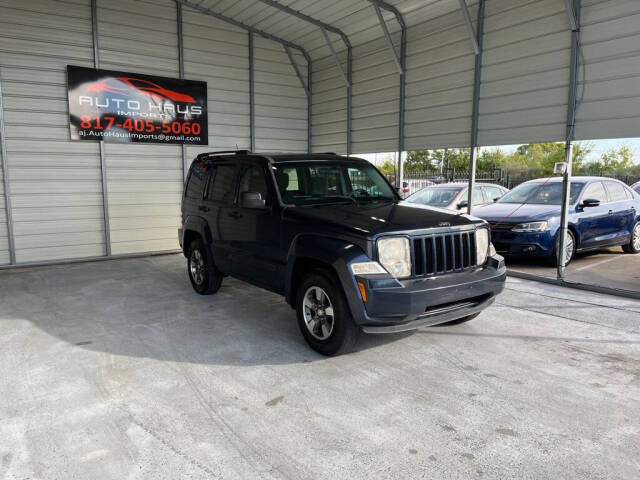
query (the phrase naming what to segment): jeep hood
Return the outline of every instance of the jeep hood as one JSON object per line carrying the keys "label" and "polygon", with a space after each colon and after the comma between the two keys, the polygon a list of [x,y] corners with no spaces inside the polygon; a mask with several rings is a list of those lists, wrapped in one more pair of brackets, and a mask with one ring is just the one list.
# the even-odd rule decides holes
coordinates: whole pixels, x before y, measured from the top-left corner
{"label": "jeep hood", "polygon": [[448,210],[420,205],[401,203],[387,203],[385,204],[337,204],[317,206],[302,206],[287,208],[285,212],[285,218],[295,219],[315,222],[313,230],[322,230],[328,226],[360,235],[372,236],[385,233],[453,226],[462,226],[482,222],[479,219]]}

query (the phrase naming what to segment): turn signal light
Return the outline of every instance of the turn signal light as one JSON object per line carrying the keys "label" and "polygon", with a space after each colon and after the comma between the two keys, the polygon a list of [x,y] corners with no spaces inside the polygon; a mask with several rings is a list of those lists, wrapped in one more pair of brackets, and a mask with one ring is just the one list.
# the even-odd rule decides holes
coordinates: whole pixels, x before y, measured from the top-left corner
{"label": "turn signal light", "polygon": [[364,284],[361,282],[357,282],[361,295],[362,298],[364,302],[367,302],[367,298],[366,291]]}

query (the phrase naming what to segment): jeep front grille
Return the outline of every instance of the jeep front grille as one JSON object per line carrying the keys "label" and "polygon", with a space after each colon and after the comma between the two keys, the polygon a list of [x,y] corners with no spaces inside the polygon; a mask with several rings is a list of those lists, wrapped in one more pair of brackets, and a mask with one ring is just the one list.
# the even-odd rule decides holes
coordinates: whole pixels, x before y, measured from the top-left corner
{"label": "jeep front grille", "polygon": [[413,273],[416,277],[464,270],[476,266],[475,231],[453,232],[413,237]]}

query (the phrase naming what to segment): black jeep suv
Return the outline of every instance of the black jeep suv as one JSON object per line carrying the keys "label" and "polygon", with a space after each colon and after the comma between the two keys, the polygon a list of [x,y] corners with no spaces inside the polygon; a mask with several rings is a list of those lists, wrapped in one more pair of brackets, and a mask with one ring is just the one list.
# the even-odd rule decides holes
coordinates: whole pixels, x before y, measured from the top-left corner
{"label": "black jeep suv", "polygon": [[326,356],[348,351],[354,346],[360,331],[371,333],[397,332],[444,323],[460,323],[471,319],[491,303],[504,286],[506,271],[503,259],[492,248],[488,223],[476,218],[445,210],[402,203],[397,193],[375,167],[365,160],[331,154],[260,154],[238,151],[201,154],[192,162],[186,182],[179,239],[188,263],[188,272],[193,288],[200,294],[213,294],[220,288],[223,277],[229,275],[285,296],[286,300],[295,310],[302,335],[312,348]]}

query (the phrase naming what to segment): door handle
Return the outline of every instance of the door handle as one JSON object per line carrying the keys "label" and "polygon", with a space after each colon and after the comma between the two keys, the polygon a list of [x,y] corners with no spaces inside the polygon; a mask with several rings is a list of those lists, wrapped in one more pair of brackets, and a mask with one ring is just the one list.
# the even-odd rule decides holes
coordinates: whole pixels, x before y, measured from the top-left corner
{"label": "door handle", "polygon": [[609,210],[608,213],[609,215],[610,213],[610,215],[614,213],[614,211],[613,210]]}
{"label": "door handle", "polygon": [[228,216],[237,220],[237,219],[242,218],[242,214],[236,211],[229,213]]}
{"label": "door handle", "polygon": [[205,212],[209,212],[210,210],[210,208],[206,206],[202,206],[202,205],[198,207],[199,210]]}

